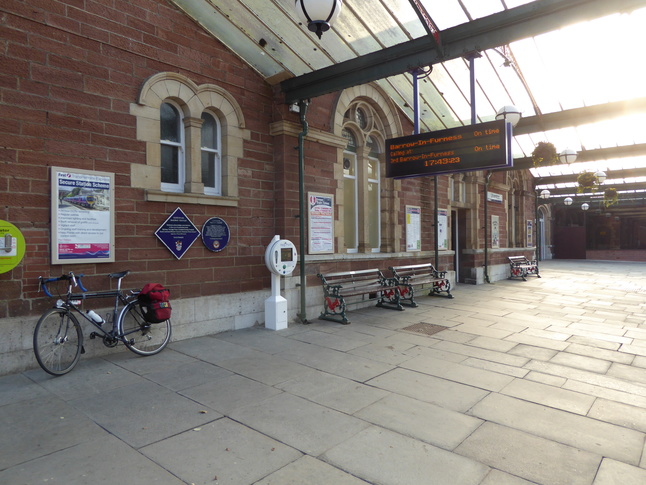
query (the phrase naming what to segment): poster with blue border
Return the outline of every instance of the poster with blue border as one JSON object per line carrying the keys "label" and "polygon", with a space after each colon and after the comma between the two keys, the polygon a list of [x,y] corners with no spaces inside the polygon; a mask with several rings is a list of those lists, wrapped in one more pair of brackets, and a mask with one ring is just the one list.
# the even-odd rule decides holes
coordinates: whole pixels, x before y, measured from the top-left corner
{"label": "poster with blue border", "polygon": [[51,256],[52,264],[99,263],[115,261],[115,244],[114,173],[51,167]]}

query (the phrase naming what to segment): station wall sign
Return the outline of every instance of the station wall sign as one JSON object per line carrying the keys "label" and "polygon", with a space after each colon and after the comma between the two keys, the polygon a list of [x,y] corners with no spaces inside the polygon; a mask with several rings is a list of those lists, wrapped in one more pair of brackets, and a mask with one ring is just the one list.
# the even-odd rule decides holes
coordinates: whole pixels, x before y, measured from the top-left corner
{"label": "station wall sign", "polygon": [[503,120],[494,121],[431,132],[389,139],[386,140],[386,177],[395,178],[402,178],[509,167],[514,163],[511,154],[511,127]]}

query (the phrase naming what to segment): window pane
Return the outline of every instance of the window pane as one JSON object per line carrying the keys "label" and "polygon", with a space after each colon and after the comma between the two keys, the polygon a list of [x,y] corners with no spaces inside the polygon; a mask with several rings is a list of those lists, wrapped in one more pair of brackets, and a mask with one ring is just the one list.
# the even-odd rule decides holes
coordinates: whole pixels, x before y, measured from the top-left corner
{"label": "window pane", "polygon": [[202,181],[205,187],[215,188],[215,153],[206,151],[203,150],[201,155],[202,167]]}
{"label": "window pane", "polygon": [[369,235],[369,246],[374,249],[380,248],[380,220],[379,197],[379,183],[368,183],[368,202],[369,204],[367,213],[368,217]]}
{"label": "window pane", "polygon": [[161,178],[162,183],[170,183],[175,184],[179,183],[179,159],[178,154],[179,156],[178,146],[161,145]]}
{"label": "window pane", "polygon": [[179,130],[179,113],[175,107],[167,103],[163,103],[160,110],[161,132],[161,140],[169,141],[177,143],[180,143]]}
{"label": "window pane", "polygon": [[356,162],[354,154],[346,153],[344,155],[343,162],[344,176],[355,176],[356,172]]}
{"label": "window pane", "polygon": [[217,124],[214,117],[207,113],[203,113],[201,117],[203,121],[201,132],[201,147],[204,148],[214,149],[214,150],[218,148],[217,129]]}
{"label": "window pane", "polygon": [[344,181],[344,232],[345,242],[348,249],[357,249],[357,217],[355,179],[345,178]]}

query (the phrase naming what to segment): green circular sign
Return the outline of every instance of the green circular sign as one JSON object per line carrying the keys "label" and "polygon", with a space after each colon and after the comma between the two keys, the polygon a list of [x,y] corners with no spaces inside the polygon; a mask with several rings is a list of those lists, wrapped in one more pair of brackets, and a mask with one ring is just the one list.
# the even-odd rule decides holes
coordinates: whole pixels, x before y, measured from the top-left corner
{"label": "green circular sign", "polygon": [[10,271],[19,264],[23,257],[25,252],[25,241],[23,236],[19,229],[12,224],[6,221],[0,220],[0,274]]}

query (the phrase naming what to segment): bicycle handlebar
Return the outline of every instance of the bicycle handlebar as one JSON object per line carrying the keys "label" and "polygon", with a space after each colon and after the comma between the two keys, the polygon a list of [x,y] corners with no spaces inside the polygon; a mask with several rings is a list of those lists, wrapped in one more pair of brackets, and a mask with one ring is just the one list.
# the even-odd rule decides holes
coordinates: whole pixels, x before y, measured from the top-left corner
{"label": "bicycle handlebar", "polygon": [[72,286],[78,286],[83,293],[89,291],[82,285],[81,280],[84,274],[75,275],[71,271],[69,274],[54,278],[46,278],[46,279],[39,275],[39,292],[41,288],[48,297],[53,297],[53,296],[47,287],[48,283],[60,281],[70,281]]}

